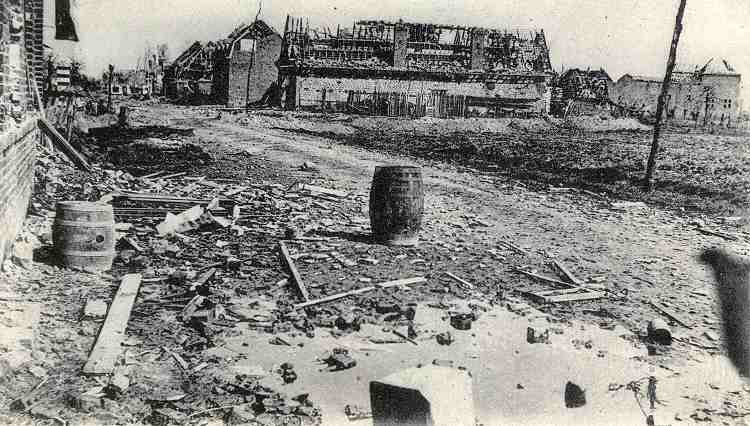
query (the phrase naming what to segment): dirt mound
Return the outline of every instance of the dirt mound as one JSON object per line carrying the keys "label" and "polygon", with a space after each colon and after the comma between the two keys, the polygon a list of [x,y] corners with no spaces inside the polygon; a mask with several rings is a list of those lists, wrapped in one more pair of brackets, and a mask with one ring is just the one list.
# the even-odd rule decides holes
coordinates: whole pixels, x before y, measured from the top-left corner
{"label": "dirt mound", "polygon": [[564,120],[562,125],[568,128],[588,132],[604,132],[627,131],[651,131],[651,127],[643,124],[633,118],[613,118],[601,116],[581,116],[577,117],[570,117]]}

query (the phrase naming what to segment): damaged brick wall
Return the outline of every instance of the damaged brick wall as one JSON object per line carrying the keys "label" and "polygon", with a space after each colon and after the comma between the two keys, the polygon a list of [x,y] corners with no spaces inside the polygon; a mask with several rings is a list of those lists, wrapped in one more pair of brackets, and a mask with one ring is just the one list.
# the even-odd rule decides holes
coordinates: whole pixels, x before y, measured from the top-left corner
{"label": "damaged brick wall", "polygon": [[549,111],[551,93],[546,83],[534,84],[523,83],[517,84],[498,84],[489,86],[482,82],[466,82],[462,83],[421,80],[403,80],[352,78],[298,77],[294,88],[296,106],[301,108],[312,107],[319,107],[323,100],[323,92],[327,103],[346,103],[349,91],[370,92],[392,92],[413,94],[422,93],[429,93],[433,91],[444,91],[448,95],[463,95],[471,97],[486,99],[519,99],[527,100],[532,105],[531,111],[537,113],[544,113]]}
{"label": "damaged brick wall", "polygon": [[37,15],[41,16],[40,1],[11,0],[0,2],[0,39],[6,41],[0,45],[0,262],[4,262],[10,251],[14,240],[24,220],[33,185],[33,176],[36,157],[36,145],[39,135],[36,123],[37,116],[31,81],[35,80],[41,53],[41,34],[43,30]]}
{"label": "damaged brick wall", "polygon": [[33,185],[34,167],[36,156],[36,142],[39,136],[35,117],[30,117],[25,122],[13,129],[0,134],[0,262],[4,262],[10,252],[14,240],[22,224],[25,217]]}
{"label": "damaged brick wall", "polygon": [[275,63],[279,59],[282,39],[278,34],[274,34],[256,41],[254,51],[242,50],[239,42],[229,62],[228,91],[227,106],[232,107],[244,107],[247,103],[258,102],[272,85],[278,80],[278,70]]}
{"label": "damaged brick wall", "polygon": [[[738,124],[740,117],[740,87],[741,77],[737,75],[706,75],[697,80],[686,79],[678,81],[672,81],[667,99],[665,116],[671,120],[689,122],[700,124],[707,123],[731,126]],[[654,115],[661,86],[661,80],[654,78],[640,78],[624,75],[613,87],[610,97],[615,103],[629,109],[648,115]]]}

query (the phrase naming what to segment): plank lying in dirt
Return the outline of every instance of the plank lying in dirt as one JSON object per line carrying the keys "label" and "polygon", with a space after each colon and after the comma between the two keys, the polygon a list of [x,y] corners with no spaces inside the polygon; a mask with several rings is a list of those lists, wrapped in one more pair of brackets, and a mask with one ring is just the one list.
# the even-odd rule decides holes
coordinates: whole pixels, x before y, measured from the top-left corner
{"label": "plank lying in dirt", "polygon": [[284,242],[280,240],[279,244],[281,255],[286,267],[291,274],[294,282],[296,286],[299,293],[305,302],[309,301],[309,294],[295,265]]}
{"label": "plank lying in dirt", "polygon": [[469,282],[464,280],[457,276],[449,272],[445,272],[446,275],[458,283],[470,290],[474,288],[474,285]]}
{"label": "plank lying in dirt", "polygon": [[659,304],[653,302],[649,302],[650,305],[673,321],[687,328],[692,328],[692,324],[688,321],[684,319],[679,315],[667,308]]}
{"label": "plank lying in dirt", "polygon": [[574,288],[575,286],[569,283],[544,276],[529,272],[519,268],[515,268],[516,272],[518,272],[530,277],[546,282],[560,286],[564,288]]}
{"label": "plank lying in dirt", "polygon": [[580,289],[582,292],[574,293],[562,294],[554,295],[540,296],[542,303],[560,303],[580,301],[584,301],[600,299],[606,297],[605,293],[596,291],[591,291],[584,289]]}
{"label": "plank lying in dirt", "polygon": [[577,286],[581,285],[581,281],[570,272],[561,262],[554,259],[553,264],[557,269],[564,277],[564,281],[566,281],[572,284]]}
{"label": "plank lying in dirt", "polygon": [[111,374],[114,369],[117,360],[121,352],[121,344],[125,337],[125,332],[132,308],[137,297],[141,282],[142,274],[129,274],[124,276],[110,307],[104,323],[101,328],[95,345],[83,369],[84,374],[100,375]]}
{"label": "plank lying in dirt", "polygon": [[593,291],[579,287],[566,289],[537,291],[530,289],[519,289],[518,291],[523,294],[539,303],[561,303],[594,300],[606,297],[605,292]]}
{"label": "plank lying in dirt", "polygon": [[301,309],[320,304],[326,303],[353,296],[369,292],[379,288],[385,288],[422,283],[428,281],[423,277],[414,277],[416,278],[403,279],[385,282],[370,286],[365,287],[358,289],[325,297],[320,299],[305,302],[294,305],[294,309]]}
{"label": "plank lying in dirt", "polygon": [[57,131],[51,123],[44,118],[40,118],[38,121],[38,126],[63,152],[78,168],[87,172],[91,172],[92,168],[86,159]]}
{"label": "plank lying in dirt", "polygon": [[517,252],[515,253],[521,254],[525,256],[530,256],[529,252],[514,244],[510,242],[502,240],[500,240],[499,243],[500,244],[511,250]]}
{"label": "plank lying in dirt", "polygon": [[700,227],[702,228],[697,228],[698,231],[706,235],[715,236],[717,236],[725,239],[731,241],[736,241],[740,239],[737,236],[719,231],[709,229]]}
{"label": "plank lying in dirt", "polygon": [[[202,205],[208,205],[212,200],[208,199],[201,199],[175,196],[167,194],[155,194],[128,192],[116,192],[109,194],[112,198],[120,200],[140,201],[144,201],[181,204]],[[219,197],[219,203],[230,203],[233,201],[227,198]]]}

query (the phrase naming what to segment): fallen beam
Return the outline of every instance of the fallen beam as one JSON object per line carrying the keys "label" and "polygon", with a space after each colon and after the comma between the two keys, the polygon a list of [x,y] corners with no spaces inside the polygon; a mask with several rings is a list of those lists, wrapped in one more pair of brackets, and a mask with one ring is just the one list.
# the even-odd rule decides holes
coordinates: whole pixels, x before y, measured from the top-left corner
{"label": "fallen beam", "polygon": [[553,260],[553,264],[564,277],[564,281],[566,281],[573,285],[577,286],[581,285],[581,281],[576,278],[562,263],[556,260]]}
{"label": "fallen beam", "polygon": [[295,265],[284,242],[280,240],[279,245],[281,254],[284,262],[291,275],[299,293],[305,302],[309,301],[309,296],[307,290]]}
{"label": "fallen beam", "polygon": [[142,278],[141,274],[129,274],[124,276],[109,309],[106,319],[100,330],[96,343],[83,369],[84,374],[100,375],[111,374],[121,353],[121,345],[125,337],[125,332],[132,308],[139,291]]}
{"label": "fallen beam", "polygon": [[574,287],[572,284],[544,276],[532,273],[516,267],[515,271],[516,271],[530,277],[543,281],[561,286],[565,288],[570,288]]}
{"label": "fallen beam", "polygon": [[387,288],[412,284],[423,283],[427,281],[424,277],[414,277],[416,278],[403,279],[385,282],[370,286],[365,287],[358,289],[325,297],[320,299],[299,303],[294,305],[294,309],[301,309],[316,305],[330,302],[368,292],[381,288]]}
{"label": "fallen beam", "polygon": [[445,272],[446,275],[452,279],[465,287],[469,289],[473,289],[474,288],[473,284],[472,284],[449,272]]}
{"label": "fallen beam", "polygon": [[723,238],[730,241],[736,241],[740,239],[737,236],[719,231],[709,229],[701,227],[700,227],[696,229],[705,235],[716,236]]}
{"label": "fallen beam", "polygon": [[649,301],[649,304],[654,308],[666,316],[671,320],[687,328],[692,328],[692,325],[686,320],[682,319],[679,315],[664,307],[660,305],[653,302]]}
{"label": "fallen beam", "polygon": [[40,118],[38,121],[38,126],[63,152],[78,168],[87,172],[91,172],[92,168],[85,158],[56,130],[53,125],[44,118]]}
{"label": "fallen beam", "polygon": [[[127,192],[114,192],[109,194],[113,199],[134,201],[151,202],[171,203],[178,204],[205,205],[209,204],[214,200],[208,199],[204,199],[181,197],[165,194],[156,194]],[[218,197],[220,203],[232,203],[234,202],[230,199],[222,197]]]}

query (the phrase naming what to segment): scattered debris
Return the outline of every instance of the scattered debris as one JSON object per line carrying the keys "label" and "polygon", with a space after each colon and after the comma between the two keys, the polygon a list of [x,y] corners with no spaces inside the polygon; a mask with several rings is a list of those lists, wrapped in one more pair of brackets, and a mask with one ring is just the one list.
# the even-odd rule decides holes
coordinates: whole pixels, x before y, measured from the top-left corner
{"label": "scattered debris", "polygon": [[344,412],[347,417],[350,421],[360,420],[370,418],[372,418],[372,412],[366,410],[359,406],[347,404],[344,408]]}
{"label": "scattered debris", "polygon": [[532,344],[541,343],[546,344],[550,344],[550,333],[549,328],[540,333],[535,329],[529,326],[527,329],[526,342]]}
{"label": "scattered debris", "polygon": [[452,334],[448,331],[444,332],[436,335],[436,339],[439,345],[449,345],[453,343],[454,342],[454,338]]}
{"label": "scattered debris", "polygon": [[565,402],[565,406],[568,408],[576,408],[584,406],[586,403],[586,397],[585,390],[578,385],[572,382],[568,381],[566,384],[564,392]]}
{"label": "scattered debris", "polygon": [[348,350],[344,348],[334,348],[332,353],[323,359],[325,363],[327,363],[331,371],[345,370],[346,369],[353,368],[357,364],[355,359],[351,357]]}
{"label": "scattered debris", "polygon": [[458,330],[470,330],[475,317],[473,313],[457,313],[450,316],[450,322],[451,326]]}
{"label": "scattered debris", "polygon": [[660,319],[654,319],[648,322],[647,329],[647,336],[651,342],[663,345],[671,345],[672,341],[672,336],[671,331],[666,322]]}

